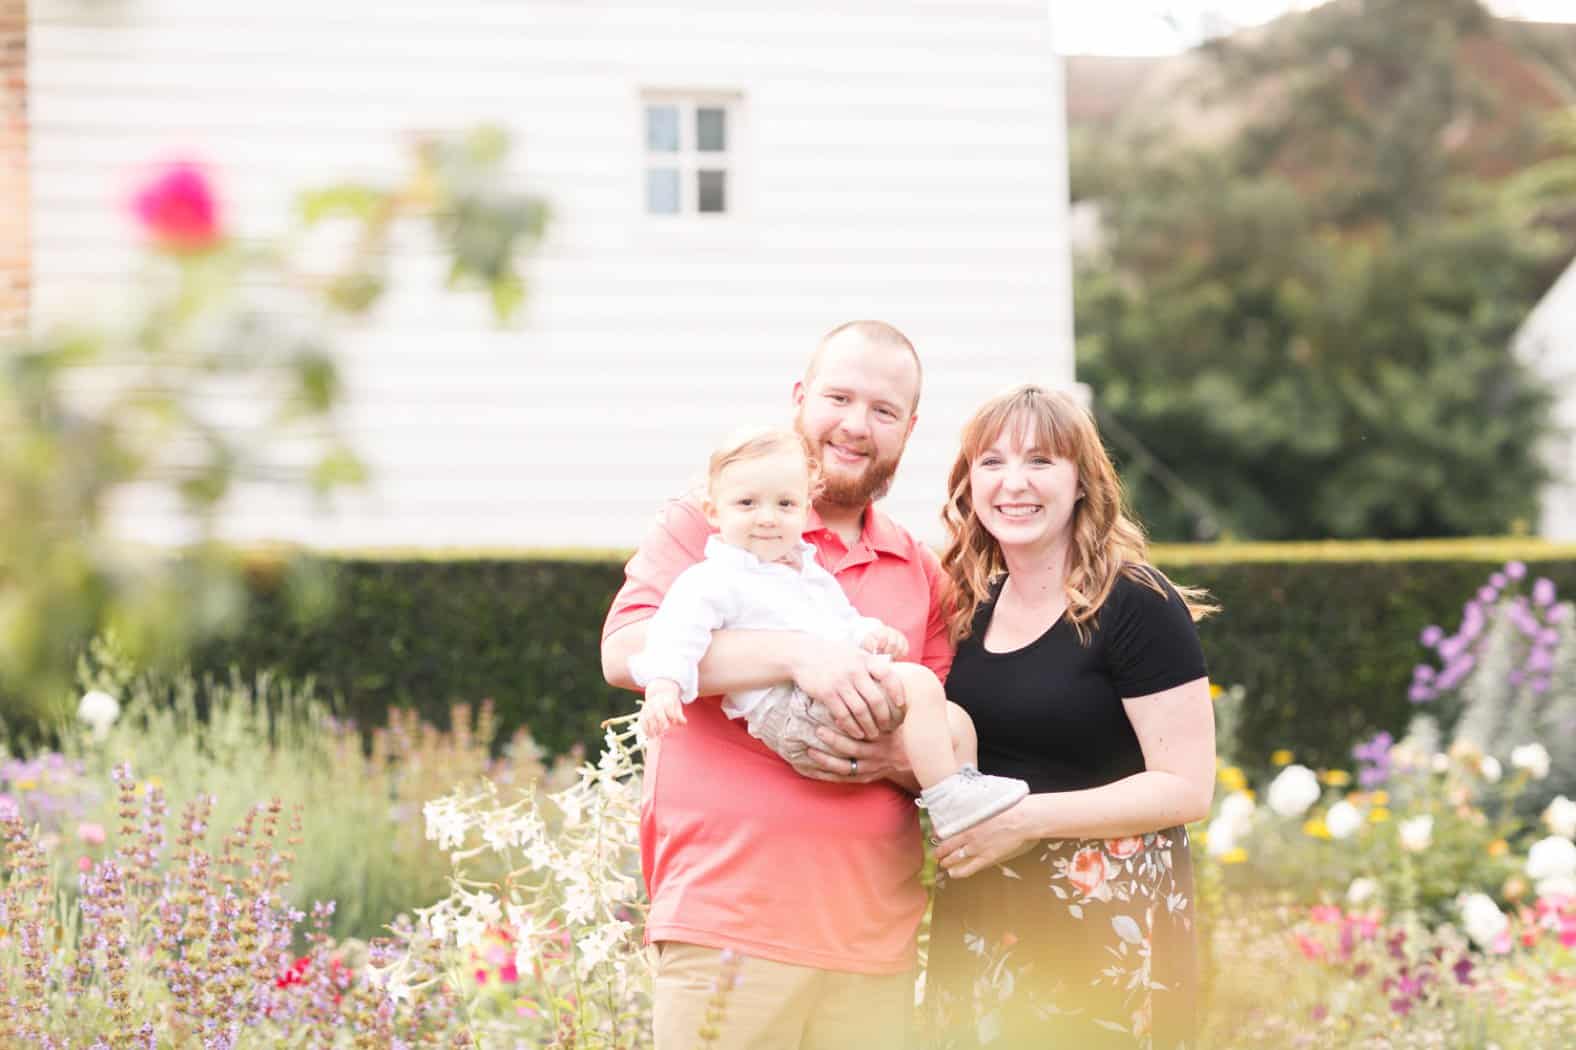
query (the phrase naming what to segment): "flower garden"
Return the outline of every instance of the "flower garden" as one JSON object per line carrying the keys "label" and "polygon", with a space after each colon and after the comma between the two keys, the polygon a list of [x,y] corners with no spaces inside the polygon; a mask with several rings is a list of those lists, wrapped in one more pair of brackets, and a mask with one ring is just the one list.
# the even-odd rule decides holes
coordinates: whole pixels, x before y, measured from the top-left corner
{"label": "flower garden", "polygon": [[[640,941],[643,906],[638,871],[639,754],[627,721],[614,720],[595,762],[574,754],[546,763],[526,733],[498,742],[489,707],[456,709],[448,732],[398,713],[367,735],[336,719],[310,689],[268,677],[208,684],[209,709],[199,714],[190,677],[140,674],[102,641],[82,663],[78,718],[58,751],[11,752],[0,767],[0,832],[6,837],[0,935],[0,1042],[54,1047],[319,1046],[641,1047],[649,1042],[649,987]],[[1233,722],[1250,698],[1239,688],[1216,689],[1221,763],[1214,816],[1197,829],[1207,1047],[1549,1047],[1576,1044],[1576,732],[1576,665],[1571,606],[1512,563],[1471,599],[1455,632],[1429,627],[1412,697],[1418,713],[1404,733],[1354,742],[1350,769],[1305,767],[1290,749],[1271,755],[1265,782],[1250,784],[1233,753]],[[715,1016],[725,1014],[731,976],[718,973]]]}

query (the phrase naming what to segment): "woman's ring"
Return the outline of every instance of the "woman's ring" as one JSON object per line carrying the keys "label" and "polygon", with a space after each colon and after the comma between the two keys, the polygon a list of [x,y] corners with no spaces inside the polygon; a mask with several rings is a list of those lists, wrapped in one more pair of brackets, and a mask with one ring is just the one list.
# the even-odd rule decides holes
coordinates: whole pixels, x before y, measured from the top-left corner
{"label": "woman's ring", "polygon": [[967,859],[967,852],[966,847],[959,847],[956,854],[959,859]]}
{"label": "woman's ring", "polygon": [[852,757],[848,759],[850,764],[848,776],[852,777],[858,775],[858,770],[857,759]]}

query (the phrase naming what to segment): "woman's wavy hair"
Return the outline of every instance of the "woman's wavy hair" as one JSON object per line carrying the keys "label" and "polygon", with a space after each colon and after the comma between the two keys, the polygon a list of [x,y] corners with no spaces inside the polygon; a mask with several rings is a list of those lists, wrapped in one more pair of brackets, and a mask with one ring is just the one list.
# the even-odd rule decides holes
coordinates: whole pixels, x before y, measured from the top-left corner
{"label": "woman's wavy hair", "polygon": [[[1006,433],[1027,433],[1034,446],[1075,464],[1081,493],[1073,509],[1066,581],[1067,613],[1082,643],[1087,644],[1098,613],[1120,575],[1125,575],[1164,595],[1167,579],[1149,563],[1145,531],[1126,511],[1121,482],[1100,438],[1091,413],[1069,395],[1033,385],[1023,385],[1000,394],[982,405],[964,427],[960,449],[949,474],[948,497],[941,514],[949,536],[941,561],[948,581],[948,616],[954,642],[968,637],[981,604],[989,598],[992,585],[1007,571],[998,542],[981,524],[971,504],[970,475],[973,463]],[[1195,620],[1218,610],[1204,590],[1173,585]]]}

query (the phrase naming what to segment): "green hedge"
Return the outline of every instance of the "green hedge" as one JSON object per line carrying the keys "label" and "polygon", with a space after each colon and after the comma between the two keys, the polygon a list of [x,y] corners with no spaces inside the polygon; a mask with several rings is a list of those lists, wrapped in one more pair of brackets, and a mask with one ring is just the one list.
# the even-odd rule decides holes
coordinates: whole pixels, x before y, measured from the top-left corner
{"label": "green hedge", "polygon": [[[633,709],[633,697],[603,684],[598,657],[599,625],[622,576],[622,556],[589,553],[434,557],[387,553],[338,556],[326,563],[334,611],[313,621],[293,613],[273,573],[258,573],[256,615],[243,636],[206,646],[197,656],[200,670],[277,668],[295,676],[313,675],[363,725],[379,724],[389,705],[412,706],[441,725],[450,701],[494,698],[505,734],[523,723],[550,752],[600,740],[600,720]],[[1457,625],[1462,605],[1500,563],[1517,556],[1529,564],[1529,577],[1552,577],[1564,598],[1576,595],[1576,548],[1510,541],[1485,544],[1307,545],[1157,549],[1157,560],[1176,580],[1209,588],[1225,609],[1200,629],[1214,680],[1248,689],[1239,744],[1245,759],[1287,746],[1309,763],[1346,764],[1353,741],[1380,729],[1400,730],[1413,711],[1405,696],[1412,667],[1424,654],[1416,638],[1426,624]]]}

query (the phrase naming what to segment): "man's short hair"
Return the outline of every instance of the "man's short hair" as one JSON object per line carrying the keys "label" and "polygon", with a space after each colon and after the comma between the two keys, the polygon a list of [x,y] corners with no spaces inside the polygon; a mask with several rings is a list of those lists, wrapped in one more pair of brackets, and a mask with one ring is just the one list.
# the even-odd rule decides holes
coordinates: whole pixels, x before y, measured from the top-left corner
{"label": "man's short hair", "polygon": [[916,389],[912,410],[916,412],[923,383],[923,367],[916,349],[910,340],[892,324],[878,320],[861,319],[839,324],[822,336],[808,364],[802,381],[808,386],[816,374],[823,351],[833,341],[846,334],[856,335],[871,345],[907,351],[914,363],[916,371]]}

